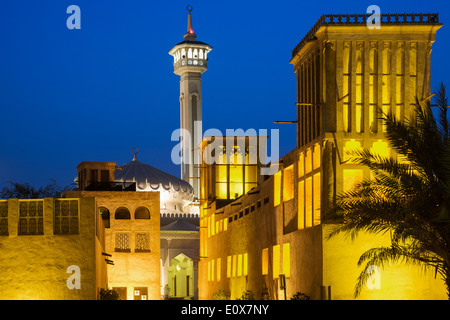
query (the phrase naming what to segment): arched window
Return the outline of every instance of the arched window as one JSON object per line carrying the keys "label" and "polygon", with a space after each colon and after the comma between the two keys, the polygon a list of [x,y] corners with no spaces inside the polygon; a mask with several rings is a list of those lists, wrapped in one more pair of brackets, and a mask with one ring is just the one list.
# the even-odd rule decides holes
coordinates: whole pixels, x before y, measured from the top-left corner
{"label": "arched window", "polygon": [[102,218],[103,222],[105,228],[110,228],[110,211],[105,207],[99,207],[99,211]]}
{"label": "arched window", "polygon": [[130,211],[125,207],[119,207],[115,212],[115,219],[130,219]]}
{"label": "arched window", "polygon": [[138,207],[135,211],[135,219],[150,219],[150,214],[149,210],[145,207],[141,206],[142,207]]}

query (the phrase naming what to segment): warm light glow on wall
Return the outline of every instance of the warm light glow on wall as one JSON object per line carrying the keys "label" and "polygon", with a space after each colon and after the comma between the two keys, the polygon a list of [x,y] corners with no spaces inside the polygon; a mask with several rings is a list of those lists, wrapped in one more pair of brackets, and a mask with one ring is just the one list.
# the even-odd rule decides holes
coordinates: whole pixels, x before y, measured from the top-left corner
{"label": "warm light glow on wall", "polygon": [[344,169],[343,172],[343,191],[346,192],[352,189],[355,185],[363,180],[363,170],[361,169]]}
{"label": "warm light glow on wall", "polygon": [[290,276],[290,245],[289,243],[285,243],[286,244],[283,244],[283,273],[288,279]]}
{"label": "warm light glow on wall", "polygon": [[343,150],[343,160],[353,162],[350,160],[352,157],[351,152],[358,151],[362,151],[361,143],[359,141],[355,141],[354,139],[349,140],[351,141],[346,141]]}
{"label": "warm light glow on wall", "polygon": [[268,274],[269,260],[269,250],[270,249],[266,248],[262,250],[262,275],[266,275]]}
{"label": "warm light glow on wall", "polygon": [[272,271],[273,269],[273,278],[275,279],[279,278],[280,270],[280,247],[279,245],[275,245],[274,247],[273,245],[273,266]]}
{"label": "warm light glow on wall", "polygon": [[389,146],[388,148],[388,143],[382,140],[378,140],[377,142],[374,142],[370,151],[372,154],[376,154],[382,157],[388,158],[390,157]]}
{"label": "warm light glow on wall", "polygon": [[274,206],[276,206],[280,204],[281,199],[281,170],[274,175]]}
{"label": "warm light glow on wall", "polygon": [[292,165],[283,170],[283,201],[287,201],[293,199],[294,195],[294,166]]}

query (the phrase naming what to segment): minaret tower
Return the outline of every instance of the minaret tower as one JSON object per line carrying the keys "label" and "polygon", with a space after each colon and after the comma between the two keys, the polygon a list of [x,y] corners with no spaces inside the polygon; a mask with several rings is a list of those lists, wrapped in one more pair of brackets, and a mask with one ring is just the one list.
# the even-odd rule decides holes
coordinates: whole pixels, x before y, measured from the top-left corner
{"label": "minaret tower", "polygon": [[[197,35],[194,33],[191,16],[192,6],[187,5],[188,17],[187,31],[184,37],[185,40],[175,45],[168,53],[174,57],[174,73],[180,76],[180,119],[182,160],[181,165],[181,178],[191,184],[194,189],[194,204],[199,204],[200,190],[199,171],[199,167],[201,163],[200,153],[198,149],[202,139],[202,101],[201,74],[207,70],[207,55],[213,48],[207,44],[196,40]],[[190,211],[192,213],[199,213],[199,207],[194,205]],[[190,154],[182,154],[185,149]]]}

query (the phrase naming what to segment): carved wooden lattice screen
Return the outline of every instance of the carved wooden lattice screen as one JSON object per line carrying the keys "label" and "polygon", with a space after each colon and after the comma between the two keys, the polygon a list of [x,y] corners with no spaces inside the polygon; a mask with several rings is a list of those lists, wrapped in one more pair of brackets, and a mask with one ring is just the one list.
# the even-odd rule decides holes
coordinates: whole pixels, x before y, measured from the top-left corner
{"label": "carved wooden lattice screen", "polygon": [[135,239],[136,245],[135,252],[150,252],[149,237],[149,233],[145,232],[135,233]]}
{"label": "carved wooden lattice screen", "polygon": [[0,236],[7,236],[9,235],[8,230],[8,202],[6,201],[0,201]]}
{"label": "carved wooden lattice screen", "polygon": [[19,226],[18,235],[43,235],[43,200],[31,200],[33,201],[25,200],[21,200],[19,203]]}
{"label": "carved wooden lattice screen", "polygon": [[115,251],[118,252],[130,252],[130,240],[129,233],[125,232],[119,232],[115,233]]}
{"label": "carved wooden lattice screen", "polygon": [[79,203],[78,199],[55,199],[54,206],[54,235],[75,234],[79,234]]}

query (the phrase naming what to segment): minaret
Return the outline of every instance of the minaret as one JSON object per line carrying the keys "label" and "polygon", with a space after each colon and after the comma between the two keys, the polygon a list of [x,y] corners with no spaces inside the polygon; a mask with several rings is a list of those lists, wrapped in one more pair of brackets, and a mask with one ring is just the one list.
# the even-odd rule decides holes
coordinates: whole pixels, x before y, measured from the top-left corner
{"label": "minaret", "polygon": [[[174,46],[168,53],[174,57],[174,73],[180,76],[180,111],[181,149],[189,151],[189,155],[182,154],[181,171],[181,178],[191,184],[194,189],[194,193],[195,203],[198,204],[200,195],[199,167],[201,163],[200,153],[198,148],[202,138],[202,103],[201,74],[207,70],[207,53],[211,51],[212,47],[205,43],[196,40],[197,35],[194,33],[191,16],[192,6],[187,5],[188,15],[187,31],[184,37],[185,40]],[[194,205],[190,211],[192,213],[199,213],[199,207]]]}

